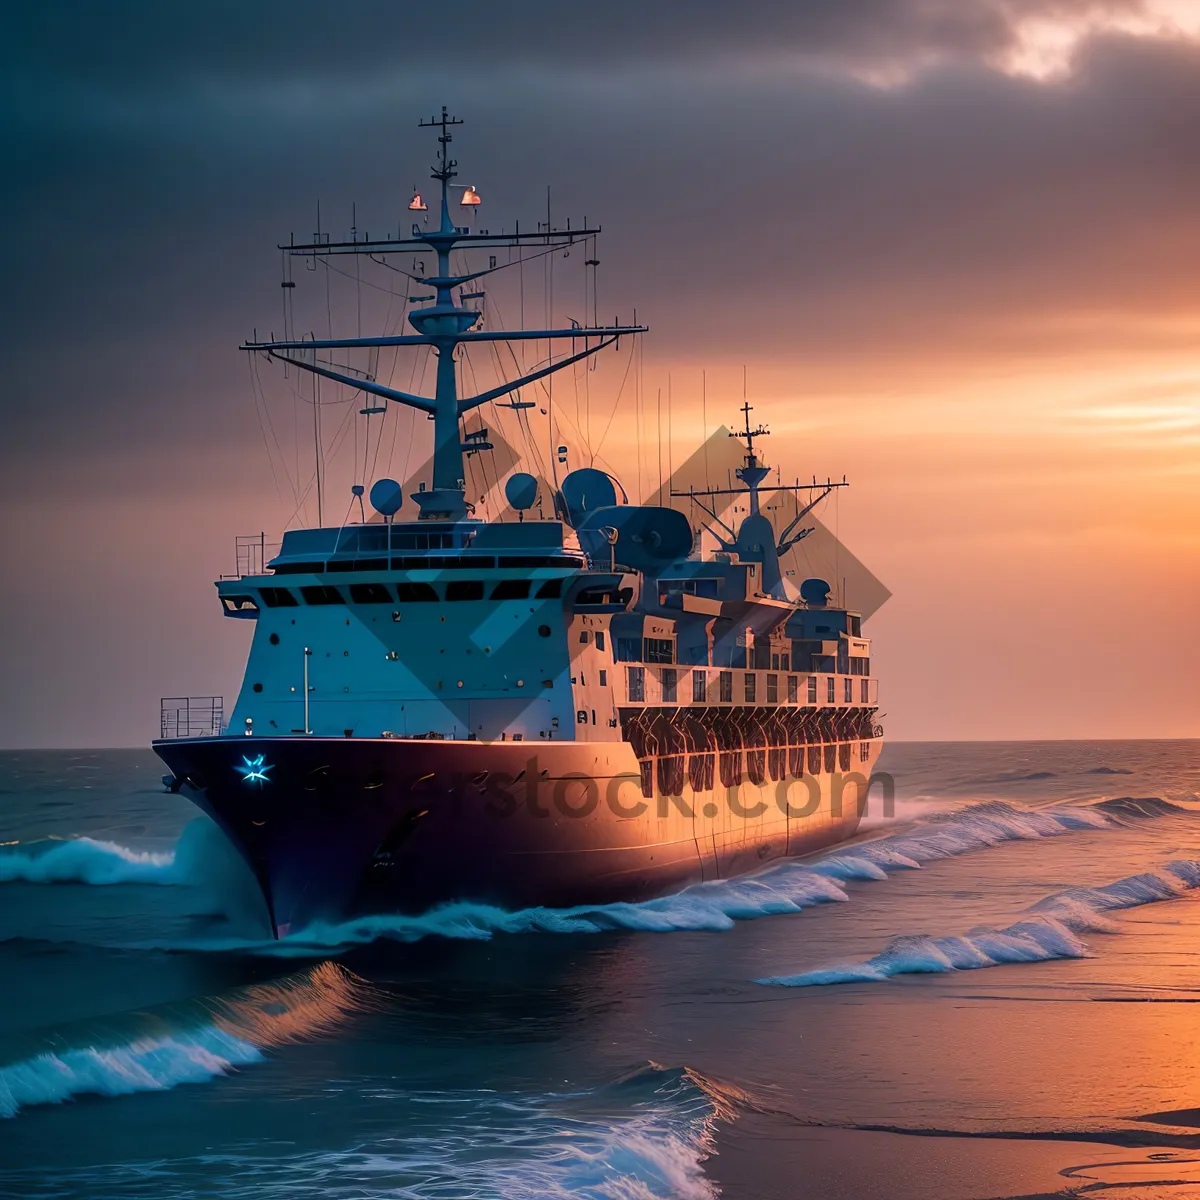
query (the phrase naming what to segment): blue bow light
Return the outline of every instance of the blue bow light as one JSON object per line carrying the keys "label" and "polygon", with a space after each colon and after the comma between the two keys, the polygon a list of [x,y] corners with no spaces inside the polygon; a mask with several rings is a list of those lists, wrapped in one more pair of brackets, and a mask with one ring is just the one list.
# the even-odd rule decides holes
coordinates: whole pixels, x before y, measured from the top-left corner
{"label": "blue bow light", "polygon": [[263,755],[259,754],[256,758],[251,759],[247,756],[243,756],[242,764],[235,764],[235,770],[240,772],[244,783],[257,783],[261,785],[269,780],[268,772],[272,769],[270,765],[265,764]]}

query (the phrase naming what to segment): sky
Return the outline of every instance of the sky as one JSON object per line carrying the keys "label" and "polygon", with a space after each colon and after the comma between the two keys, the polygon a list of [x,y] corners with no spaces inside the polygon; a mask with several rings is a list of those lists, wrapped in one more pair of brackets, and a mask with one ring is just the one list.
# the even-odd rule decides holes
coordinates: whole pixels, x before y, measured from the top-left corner
{"label": "sky", "polygon": [[[1195,737],[1200,720],[1200,242],[1200,6],[1193,0],[881,0],[604,5],[458,3],[451,21],[398,2],[298,3],[42,5],[12,9],[0,49],[0,213],[7,233],[0,303],[0,525],[7,551],[0,610],[2,746],[141,746],[156,734],[160,695],[236,694],[247,645],[246,624],[222,619],[212,580],[235,569],[234,536],[315,519],[305,408],[276,368],[255,379],[238,343],[282,324],[277,243],[323,230],[396,230],[415,184],[425,187],[433,146],[415,122],[446,105],[466,121],[453,146],[493,228],[554,213],[600,222],[599,316],[621,315],[651,326],[635,358],[625,346],[588,378],[584,418],[576,375],[556,435],[645,494],[738,410],[744,392],[772,433],[763,450],[782,476],[849,478],[819,516],[893,594],[868,623],[887,736],[902,739]],[[320,410],[328,437],[345,431],[326,473],[327,519],[342,520],[352,482],[412,471],[428,454],[428,430],[397,414],[374,442],[326,391]],[[300,327],[353,333],[362,285],[296,268]],[[587,315],[579,256],[556,266],[555,318]],[[374,274],[362,321],[395,323],[392,297]],[[512,288],[494,301],[516,323]]]}

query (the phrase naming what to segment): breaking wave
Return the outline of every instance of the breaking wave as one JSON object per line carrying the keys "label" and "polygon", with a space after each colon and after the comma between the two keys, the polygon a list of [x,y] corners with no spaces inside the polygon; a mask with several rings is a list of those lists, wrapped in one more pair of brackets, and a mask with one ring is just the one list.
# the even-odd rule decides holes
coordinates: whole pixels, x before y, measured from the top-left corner
{"label": "breaking wave", "polygon": [[68,840],[46,840],[29,843],[27,848],[0,853],[0,882],[60,883],[74,882],[98,885],[127,883],[172,884],[177,882],[176,852],[138,852],[112,842],[82,837]]}
{"label": "breaking wave", "polygon": [[[77,1182],[127,1197],[149,1196],[178,1200],[199,1195],[297,1200],[329,1196],[332,1181],[353,1181],[354,1194],[365,1198],[403,1196],[418,1200],[452,1196],[579,1197],[588,1200],[716,1200],[719,1191],[704,1173],[718,1122],[734,1120],[749,1097],[687,1068],[668,1068],[650,1063],[618,1080],[594,1088],[539,1092],[501,1092],[487,1088],[411,1092],[395,1086],[376,1085],[372,1097],[408,1114],[403,1137],[366,1135],[347,1148],[273,1154],[268,1149],[249,1154],[216,1150],[196,1159],[173,1159],[168,1170],[148,1170],[146,1163],[105,1163],[72,1170],[44,1171],[62,1194],[74,1194]],[[21,1176],[3,1173],[3,1182],[20,1184]]]}
{"label": "breaking wave", "polygon": [[0,849],[0,883],[21,882],[40,884],[74,883],[101,886],[124,884],[143,884],[167,886],[205,882],[218,864],[226,871],[226,860],[236,856],[225,837],[209,819],[201,817],[189,822],[172,849],[164,851],[138,850],[110,841],[84,836],[69,839],[45,838]]}
{"label": "breaking wave", "polygon": [[243,989],[223,997],[185,1002],[135,1014],[24,1037],[19,1045],[8,1047],[0,1064],[0,1117],[10,1118],[28,1106],[60,1103],[80,1094],[115,1095],[171,1089],[182,1084],[204,1082],[263,1060],[262,1049],[316,1036],[342,1023],[372,1002],[369,986],[339,966],[326,963],[284,980]]}
{"label": "breaking wave", "polygon": [[861,962],[830,966],[790,975],[766,977],[756,981],[766,985],[800,987],[857,982],[879,982],[897,975],[972,970],[1006,964],[1086,957],[1091,951],[1077,935],[1082,932],[1116,932],[1120,928],[1104,915],[1106,911],[1129,908],[1176,898],[1200,886],[1200,861],[1176,860],[1159,871],[1139,874],[1096,888],[1074,888],[1049,896],[1033,905],[1027,918],[1001,929],[978,927],[961,936],[906,935],[892,939],[881,953]]}

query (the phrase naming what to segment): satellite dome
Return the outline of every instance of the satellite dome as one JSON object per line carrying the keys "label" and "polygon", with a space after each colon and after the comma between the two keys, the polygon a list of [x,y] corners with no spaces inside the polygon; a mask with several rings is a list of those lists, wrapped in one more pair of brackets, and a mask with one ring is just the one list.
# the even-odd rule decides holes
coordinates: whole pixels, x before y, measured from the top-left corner
{"label": "satellite dome", "polygon": [[573,527],[579,525],[587,514],[599,508],[615,506],[618,502],[614,482],[606,472],[590,467],[571,471],[562,481],[560,492],[568,521]]}
{"label": "satellite dome", "polygon": [[401,485],[394,480],[385,478],[376,481],[371,487],[369,498],[373,508],[382,515],[386,517],[391,517],[401,508],[403,501],[403,493]]}
{"label": "satellite dome", "polygon": [[504,491],[506,499],[511,507],[515,510],[526,510],[532,507],[536,500],[538,489],[538,479],[532,475],[522,472],[517,472],[510,476],[505,484]]}
{"label": "satellite dome", "polygon": [[831,589],[830,583],[818,578],[808,578],[803,581],[800,587],[800,596],[808,605],[816,607],[826,607]]}

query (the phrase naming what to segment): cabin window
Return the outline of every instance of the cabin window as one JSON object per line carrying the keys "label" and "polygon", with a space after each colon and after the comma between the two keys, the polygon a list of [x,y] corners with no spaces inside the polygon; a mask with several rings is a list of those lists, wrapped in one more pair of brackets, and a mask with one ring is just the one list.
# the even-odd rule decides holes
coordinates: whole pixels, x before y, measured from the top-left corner
{"label": "cabin window", "polygon": [[790,659],[789,654],[785,653],[780,655],[780,669],[786,673],[790,669]]}
{"label": "cabin window", "polygon": [[290,589],[279,587],[264,587],[259,590],[263,601],[268,608],[298,606],[298,602]]}
{"label": "cabin window", "polygon": [[836,680],[832,677],[827,678],[827,701],[830,705],[836,702],[836,690],[835,686]]}
{"label": "cabin window", "polygon": [[702,670],[693,670],[692,675],[692,699],[694,703],[704,703],[706,700],[707,681],[706,672]]}
{"label": "cabin window", "polygon": [[528,598],[530,589],[530,581],[526,579],[505,579],[497,582],[491,593],[491,600],[519,600]]}
{"label": "cabin window", "polygon": [[220,597],[227,613],[258,613],[258,607],[253,598],[247,595],[241,595],[233,596],[228,595]]}
{"label": "cabin window", "polygon": [[843,681],[844,685],[843,691],[844,703],[851,703],[853,700],[853,680],[847,676]]}
{"label": "cabin window", "polygon": [[766,678],[766,697],[767,703],[772,704],[778,703],[778,676],[774,674],[769,674]]}
{"label": "cabin window", "polygon": [[729,671],[722,671],[719,675],[719,699],[721,703],[732,703],[733,695],[733,674]]}
{"label": "cabin window", "polygon": [[579,641],[582,644],[589,644],[591,640],[591,632],[585,629],[580,632]]}
{"label": "cabin window", "polygon": [[756,675],[753,673],[746,673],[744,677],[744,698],[746,703],[754,703],[756,696]]}
{"label": "cabin window", "polygon": [[673,643],[670,638],[654,638],[648,637],[644,639],[643,654],[643,661],[656,664],[669,664],[674,662]]}
{"label": "cabin window", "polygon": [[330,585],[309,585],[301,588],[302,595],[306,603],[310,605],[335,605],[344,603],[343,597],[338,588]]}
{"label": "cabin window", "polygon": [[810,704],[817,704],[817,693],[818,685],[816,677],[810,675],[807,682],[807,702]]}
{"label": "cabin window", "polygon": [[798,678],[791,674],[787,679],[787,703],[794,704],[798,703]]}
{"label": "cabin window", "polygon": [[351,602],[361,604],[392,603],[392,598],[390,591],[384,584],[376,582],[369,583],[355,583],[350,585]]}
{"label": "cabin window", "polygon": [[624,662],[636,662],[640,660],[641,646],[641,638],[618,637],[616,641],[616,660]]}
{"label": "cabin window", "polygon": [[545,580],[536,592],[536,598],[557,598],[561,597],[562,591],[562,577],[557,577]]}
{"label": "cabin window", "polygon": [[770,666],[772,670],[778,671],[780,668],[780,655],[777,653],[772,653]]}
{"label": "cabin window", "polygon": [[627,667],[627,677],[628,697],[631,702],[643,702],[645,698],[644,667],[637,667]]}
{"label": "cabin window", "polygon": [[582,709],[577,711],[577,724],[584,725],[588,724],[587,711]]}
{"label": "cabin window", "polygon": [[402,581],[396,584],[397,599],[402,603],[424,601],[437,601],[439,597],[437,592],[431,584],[424,582]]}
{"label": "cabin window", "polygon": [[849,620],[850,634],[856,637],[861,637],[861,616],[850,614],[848,620]]}
{"label": "cabin window", "polygon": [[447,601],[466,601],[481,600],[484,596],[484,585],[482,580],[450,580],[446,586],[445,597]]}
{"label": "cabin window", "polygon": [[865,704],[869,703],[869,680],[865,679],[860,680],[860,703]]}
{"label": "cabin window", "polygon": [[664,669],[661,674],[662,702],[667,703],[677,703],[677,672],[673,669]]}
{"label": "cabin window", "polygon": [[602,668],[599,672],[599,685],[603,687],[607,686],[607,671]]}
{"label": "cabin window", "polygon": [[603,631],[596,631],[594,644],[597,650],[602,651],[605,649],[605,635]]}
{"label": "cabin window", "polygon": [[861,742],[859,748],[859,753],[860,761],[864,762],[868,761],[870,754],[870,743],[866,742]]}

